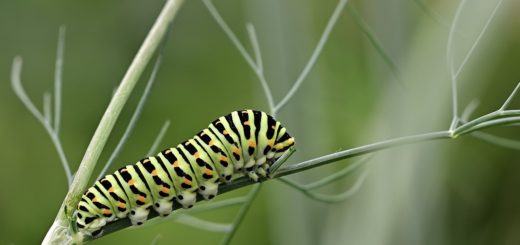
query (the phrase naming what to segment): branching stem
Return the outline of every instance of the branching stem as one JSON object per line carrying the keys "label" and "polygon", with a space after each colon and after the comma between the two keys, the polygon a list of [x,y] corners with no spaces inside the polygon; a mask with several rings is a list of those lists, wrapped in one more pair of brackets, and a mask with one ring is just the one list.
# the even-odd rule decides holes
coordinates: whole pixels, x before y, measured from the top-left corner
{"label": "branching stem", "polygon": [[[70,186],[72,179],[72,173],[70,169],[70,166],[66,157],[61,143],[57,134],[51,126],[50,121],[51,116],[49,114],[47,121],[46,116],[39,111],[30,99],[24,89],[21,82],[22,62],[22,57],[15,57],[12,68],[11,75],[11,84],[14,91],[17,96],[31,113],[43,126],[47,132],[51,139],[60,159],[67,178],[67,182]],[[48,105],[44,107],[49,107]]]}
{"label": "branching stem", "polygon": [[[273,174],[272,179],[277,179],[281,177],[294,174],[338,161],[386,149],[419,142],[443,139],[453,139],[474,131],[493,126],[520,122],[520,110],[509,110],[505,111],[496,111],[485,115],[455,128],[453,132],[448,130],[395,138],[366,145],[322,156],[295,164],[289,165],[281,168]],[[251,199],[255,197],[259,190],[261,185],[259,184],[252,189],[244,199],[240,198],[232,201],[233,204],[244,204],[238,214],[236,222],[240,222],[251,204]],[[225,193],[257,183],[245,176],[235,180],[230,184],[224,184],[219,187],[219,194]],[[105,235],[132,225],[128,219],[123,219],[108,224],[104,229]],[[317,197],[321,197],[329,202],[334,202],[340,200],[342,196],[349,196],[355,191],[350,191],[337,196],[325,196],[318,194]],[[359,188],[361,178],[355,185],[352,190]],[[210,203],[202,210],[209,210],[213,208]],[[152,211],[150,218],[157,217],[156,213]],[[174,204],[174,210],[181,208],[180,205]],[[225,240],[226,241],[230,240],[229,233]],[[202,197],[198,196],[197,200],[202,201]],[[260,179],[260,181],[266,181],[271,179]],[[227,204],[222,206],[229,206]]]}
{"label": "branching stem", "polygon": [[278,177],[296,173],[309,169],[324,165],[333,162],[360,155],[382,150],[388,148],[418,142],[440,139],[444,139],[451,138],[450,134],[447,130],[429,133],[396,138],[367,145],[353,148],[346,150],[322,156],[296,164],[290,165],[279,170],[274,177]]}
{"label": "branching stem", "polygon": [[[105,112],[94,134],[82,160],[78,170],[61,207],[54,223],[49,230],[43,242],[45,244],[51,244],[71,242],[66,233],[57,231],[69,225],[72,213],[79,201],[79,199],[89,183],[90,178],[99,157],[105,145],[114,125],[138,80],[167,32],[168,27],[175,17],[178,10],[182,4],[184,0],[168,0],[165,4],[162,10],[128,69]],[[66,214],[66,209],[70,212]]]}
{"label": "branching stem", "polygon": [[54,130],[58,136],[60,131],[61,111],[61,103],[62,85],[63,67],[64,61],[65,39],[65,33],[66,29],[65,26],[61,26],[59,30],[57,50],[55,67],[54,88],[54,97],[55,101],[54,106]]}
{"label": "branching stem", "polygon": [[294,95],[301,85],[304,80],[308,75],[315,63],[329,37],[329,36],[339,17],[341,13],[347,4],[348,0],[339,0],[339,1],[325,28],[321,36],[319,41],[306,65],[298,77],[289,91],[275,107],[275,112],[277,112],[284,107],[287,103]]}
{"label": "branching stem", "polygon": [[148,151],[146,155],[149,156],[150,156],[156,152],[159,145],[167,131],[170,125],[170,121],[168,119],[163,125],[160,131],[156,137],[152,145]]}
{"label": "branching stem", "polygon": [[97,128],[87,149],[64,203],[72,211],[78,202],[81,195],[88,185],[91,174],[104,147],[115,123],[120,114],[124,105],[127,101],[134,87],[149,61],[167,32],[167,28],[172,21],[183,1],[184,0],[168,0],[139,50],[116,91]]}
{"label": "branching stem", "polygon": [[500,108],[499,111],[503,111],[507,109],[507,108],[511,103],[514,98],[518,92],[520,88],[520,82],[519,82],[509,96]]}
{"label": "branching stem", "polygon": [[458,6],[453,20],[450,29],[448,37],[446,53],[448,68],[450,75],[451,86],[452,98],[452,121],[450,127],[450,131],[454,130],[455,127],[457,127],[459,121],[458,116],[458,96],[457,81],[457,77],[454,70],[454,62],[453,41],[457,24],[460,17],[460,15],[465,4],[466,0],[461,0]]}
{"label": "branching stem", "polygon": [[341,193],[332,195],[319,193],[312,191],[305,186],[297,183],[294,181],[287,178],[279,178],[282,182],[299,191],[308,197],[312,199],[320,202],[329,203],[337,203],[342,202],[346,200],[356,193],[360,189],[366,178],[368,176],[369,170],[364,170],[364,172],[360,175],[352,186],[352,187]]}

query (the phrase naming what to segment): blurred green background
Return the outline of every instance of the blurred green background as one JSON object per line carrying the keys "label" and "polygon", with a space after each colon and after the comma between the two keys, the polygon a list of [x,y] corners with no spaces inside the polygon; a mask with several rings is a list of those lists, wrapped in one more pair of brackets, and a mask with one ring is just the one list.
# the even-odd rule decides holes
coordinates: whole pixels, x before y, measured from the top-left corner
{"label": "blurred green background", "polygon": [[[0,152],[2,157],[0,175],[0,244],[31,244],[40,243],[55,216],[67,190],[66,179],[53,145],[42,127],[15,96],[10,86],[10,69],[15,55],[23,57],[23,84],[34,103],[41,109],[44,92],[52,92],[56,46],[59,26],[67,26],[64,73],[61,139],[72,169],[76,169],[112,94],[162,6],[164,1],[45,1],[26,0],[22,1],[0,1]],[[267,182],[238,230],[234,244],[520,244],[520,169],[518,152],[466,136],[458,139],[421,143],[376,153],[370,162],[370,175],[358,194],[342,204],[326,204],[315,202],[277,181]],[[447,129],[451,119],[451,100],[446,51],[449,28],[459,1],[439,0],[372,0],[368,1],[351,1],[389,57],[394,61],[400,72],[398,79],[349,12],[344,10],[315,66],[296,95],[277,116],[297,140],[297,151],[287,164],[388,138]],[[251,70],[200,1],[186,1],[176,19],[166,47],[164,60],[150,98],[131,138],[112,170],[142,158],[165,120],[171,120],[171,127],[159,148],[172,146],[196,133],[216,117],[241,108],[268,109],[260,84]],[[243,43],[249,44],[245,25],[248,21],[255,25],[263,55],[265,71],[276,101],[284,96],[309,58],[337,1],[287,0],[216,0],[215,4]],[[460,76],[460,110],[475,99],[480,102],[474,117],[499,108],[520,78],[520,23],[517,13],[520,6],[519,1],[505,0]],[[91,244],[151,244],[154,239],[160,244],[217,244],[224,235],[199,229],[176,222],[174,217],[139,228],[127,229],[96,240]],[[496,0],[467,1],[454,35],[455,65],[459,65],[495,6]],[[98,165],[105,162],[125,128],[145,83],[140,82],[120,118]],[[297,181],[306,182],[319,179],[349,164],[350,160],[291,176]],[[230,222],[235,217],[238,206],[201,214],[196,216],[216,222]],[[514,139],[520,132],[515,126],[486,131]],[[322,191],[333,193],[349,188],[356,175]],[[246,194],[246,188],[217,197],[221,200]]]}

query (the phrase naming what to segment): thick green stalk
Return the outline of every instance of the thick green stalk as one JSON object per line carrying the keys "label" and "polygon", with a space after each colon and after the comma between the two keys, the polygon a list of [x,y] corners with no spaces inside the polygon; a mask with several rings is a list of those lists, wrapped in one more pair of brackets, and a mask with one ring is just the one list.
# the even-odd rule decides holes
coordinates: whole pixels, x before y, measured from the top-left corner
{"label": "thick green stalk", "polygon": [[[182,4],[184,0],[169,0],[166,3],[127,71],[106,110],[94,134],[82,160],[79,168],[77,172],[55,221],[44,240],[43,243],[51,244],[65,242],[64,238],[58,236],[65,236],[62,231],[68,224],[68,215],[65,210],[73,210],[78,202],[80,197],[88,185],[92,173],[117,119],[141,75],[157,49],[161,41],[166,34],[169,25],[173,20],[179,8]],[[60,232],[56,231],[60,228]]]}
{"label": "thick green stalk", "polygon": [[102,118],[87,149],[65,200],[65,205],[72,210],[76,205],[82,193],[89,184],[89,180],[99,157],[105,145],[117,119],[118,118],[134,87],[153,55],[167,31],[167,28],[172,21],[183,1],[184,0],[169,0],[165,5],[126,73],[122,80]]}

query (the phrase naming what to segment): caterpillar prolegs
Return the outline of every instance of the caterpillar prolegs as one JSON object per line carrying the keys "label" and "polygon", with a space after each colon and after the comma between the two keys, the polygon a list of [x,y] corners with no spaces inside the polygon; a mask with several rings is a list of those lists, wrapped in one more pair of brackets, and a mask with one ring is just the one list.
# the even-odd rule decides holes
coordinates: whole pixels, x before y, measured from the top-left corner
{"label": "caterpillar prolegs", "polygon": [[108,223],[128,216],[133,225],[140,225],[147,220],[150,209],[153,208],[160,216],[167,216],[172,212],[173,202],[177,202],[184,208],[190,208],[195,204],[197,192],[207,200],[214,198],[217,194],[219,184],[228,183],[237,177],[247,176],[254,181],[258,181],[259,176],[266,178],[269,174],[269,167],[274,162],[294,145],[295,141],[280,123],[264,112],[251,110],[241,110],[232,112],[215,120],[205,129],[201,131],[192,138],[172,148],[165,149],[155,156],[147,157],[132,165],[128,165],[100,179],[84,193],[75,213],[76,226],[79,234],[96,237],[102,233],[103,227]]}

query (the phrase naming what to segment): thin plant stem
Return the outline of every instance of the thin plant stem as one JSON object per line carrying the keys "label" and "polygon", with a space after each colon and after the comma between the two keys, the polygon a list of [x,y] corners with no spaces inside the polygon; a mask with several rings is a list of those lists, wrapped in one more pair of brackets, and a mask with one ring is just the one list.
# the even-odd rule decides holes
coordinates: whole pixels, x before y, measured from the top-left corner
{"label": "thin plant stem", "polygon": [[515,116],[517,117],[509,117],[496,119],[490,120],[480,123],[473,127],[467,130],[460,133],[461,134],[465,134],[481,130],[487,128],[494,127],[502,125],[506,125],[515,124],[520,122],[520,116]]}
{"label": "thin plant stem", "polygon": [[277,171],[286,160],[294,153],[295,149],[296,148],[292,147],[287,150],[276,162],[271,165],[269,169],[272,174],[276,174]]}
{"label": "thin plant stem", "polygon": [[[515,150],[520,150],[520,141],[509,139],[502,137],[497,136],[484,132],[476,131],[471,133],[471,137],[472,136],[478,139],[498,146],[507,148]],[[461,117],[461,122],[466,124],[470,116],[476,108],[478,104],[478,101],[474,100],[466,107]],[[504,111],[508,106],[510,102],[514,97],[519,87],[520,83],[519,83],[502,106],[498,111]]]}
{"label": "thin plant stem", "polygon": [[247,23],[246,26],[251,44],[255,55],[256,63],[257,70],[261,73],[263,73],[263,63],[259,43],[254,26],[252,23]]}
{"label": "thin plant stem", "polygon": [[116,147],[110,156],[97,178],[99,179],[106,175],[107,170],[110,168],[114,161],[119,155],[128,140],[134,129],[141,115],[150,93],[152,87],[156,79],[157,74],[162,62],[162,52],[157,57],[156,61],[145,88],[138,103],[132,116],[123,135],[119,141]]}
{"label": "thin plant stem", "polygon": [[249,192],[247,196],[247,200],[241,207],[235,219],[232,223],[232,228],[225,236],[221,244],[226,245],[230,244],[231,241],[234,236],[235,235],[238,228],[244,219],[253,201],[262,187],[263,186],[259,184],[253,186],[251,191]]}
{"label": "thin plant stem", "polygon": [[382,45],[379,41],[374,33],[368,25],[362,18],[359,14],[354,5],[350,4],[347,8],[347,10],[351,14],[357,25],[365,35],[369,41],[376,50],[383,60],[387,65],[400,83],[402,83],[401,79],[401,72],[396,64],[385,50]]}
{"label": "thin plant stem", "polygon": [[516,140],[509,139],[501,137],[486,133],[478,131],[471,133],[472,136],[476,138],[487,142],[492,144],[511,149],[516,150],[520,150],[520,141]]}
{"label": "thin plant stem", "polygon": [[507,109],[507,108],[510,104],[518,92],[520,88],[520,82],[519,82],[506,100],[503,104],[499,109],[501,111],[503,111]]}
{"label": "thin plant stem", "polygon": [[264,91],[271,113],[272,114],[274,113],[274,106],[275,106],[273,97],[271,91],[267,82],[265,78],[263,67],[263,63],[259,44],[254,26],[250,23],[248,23],[247,28],[252,46],[255,54],[256,62],[256,66],[257,68],[256,73],[258,77]]}
{"label": "thin plant stem", "polygon": [[222,17],[219,12],[213,4],[211,0],[203,0],[204,4],[212,16],[223,31],[237,49],[242,56],[246,61],[246,62],[254,72],[261,84],[269,106],[271,115],[275,116],[276,112],[274,109],[275,103],[270,89],[265,77],[262,58],[260,48],[254,27],[252,24],[248,23],[246,26],[253,50],[255,54],[256,63],[251,56],[246,50],[244,46],[237,37],[236,35]]}
{"label": "thin plant stem", "polygon": [[460,135],[471,129],[480,123],[483,122],[490,120],[497,117],[499,113],[498,114],[496,110],[495,112],[490,113],[480,117],[462,125],[454,130],[453,133],[455,135]]}
{"label": "thin plant stem", "polygon": [[310,184],[300,184],[288,178],[283,177],[279,178],[280,181],[297,190],[301,192],[312,199],[320,202],[331,203],[343,202],[357,192],[368,174],[368,169],[360,176],[352,187],[342,193],[338,194],[331,195],[321,194],[311,190],[322,187],[331,183],[332,182],[337,180],[352,172],[364,163],[370,158],[370,154],[369,156],[362,158],[354,163],[331,175],[323,179]]}
{"label": "thin plant stem", "polygon": [[176,221],[180,223],[194,227],[198,229],[200,229],[212,232],[227,232],[231,231],[232,227],[232,225],[213,222],[194,217],[193,216],[180,213],[176,215],[175,220]]}
{"label": "thin plant stem", "polygon": [[344,177],[349,174],[368,161],[371,157],[371,155],[365,156],[358,160],[344,168],[332,174],[312,183],[304,185],[306,189],[311,190],[319,188],[329,184],[332,182]]}
{"label": "thin plant stem", "polygon": [[63,68],[64,60],[65,40],[65,36],[66,30],[65,26],[60,26],[59,33],[57,49],[55,65],[54,84],[54,125],[54,129],[55,133],[59,136],[60,129],[61,115],[61,102],[62,86]]}
{"label": "thin plant stem", "polygon": [[39,122],[45,125],[46,120],[44,116],[36,107],[27,95],[21,83],[21,76],[22,64],[23,62],[21,57],[14,57],[11,73],[11,84],[14,91],[17,96],[20,100],[25,106],[36,118]]}
{"label": "thin plant stem", "polygon": [[49,92],[45,92],[43,96],[43,113],[46,123],[50,124],[51,122],[51,105],[52,101],[51,95]]}
{"label": "thin plant stem", "polygon": [[441,16],[436,12],[432,9],[425,3],[421,0],[417,0],[413,1],[419,6],[419,8],[429,15],[434,21],[444,27],[448,27],[448,25],[443,21]]}
{"label": "thin plant stem", "polygon": [[301,73],[296,80],[291,88],[288,92],[283,98],[275,107],[275,112],[277,112],[284,107],[287,103],[294,95],[301,85],[304,80],[308,75],[315,63],[329,37],[331,32],[337,21],[342,11],[345,7],[348,1],[349,0],[339,0],[337,5],[326,26],[320,38],[320,39],[311,56]]}
{"label": "thin plant stem", "polygon": [[[504,0],[498,0],[496,5],[491,14],[488,18],[485,24],[481,30],[478,36],[474,41],[471,47],[464,58],[462,62],[457,70],[454,75],[455,79],[456,80],[467,62],[473,53],[476,47],[480,41],[482,37],[486,31],[488,27],[500,6],[503,1]],[[453,59],[451,65],[453,66]]]}
{"label": "thin plant stem", "polygon": [[356,180],[352,187],[343,192],[339,194],[330,195],[318,193],[310,190],[303,185],[299,184],[294,181],[287,178],[280,178],[281,181],[294,189],[295,189],[314,200],[321,202],[328,203],[334,203],[343,202],[348,199],[353,195],[358,192],[358,191],[364,182],[369,172],[368,170],[365,170]]}
{"label": "thin plant stem", "polygon": [[322,156],[295,164],[287,166],[279,170],[273,177],[279,177],[303,171],[304,170],[313,168],[344,159],[381,150],[400,145],[404,145],[419,142],[440,139],[452,138],[448,131],[439,131],[430,133],[408,136],[396,138],[362,146],[353,148],[346,150]]}
{"label": "thin plant stem", "polygon": [[[189,214],[197,213],[223,208],[239,205],[243,205],[250,200],[246,197],[236,197],[238,198],[233,198],[215,202],[204,204],[206,205],[197,206],[193,208],[185,210],[181,213],[188,215]],[[210,222],[205,220],[201,220],[202,222],[206,222],[206,227],[205,225],[201,225],[197,222],[189,222],[185,223],[191,225],[200,229],[204,229],[209,231],[222,232],[231,232],[233,225],[231,224],[222,224]],[[193,216],[188,216],[191,217]]]}
{"label": "thin plant stem", "polygon": [[520,110],[507,110],[505,111],[497,110],[470,121],[462,125],[457,128],[452,132],[454,137],[475,131],[477,126],[482,123],[491,121],[496,118],[503,117],[507,117],[512,118],[510,117],[520,116]]}
{"label": "thin plant stem", "polygon": [[72,180],[72,173],[70,169],[70,166],[66,157],[61,143],[58,136],[53,129],[50,123],[46,120],[44,115],[38,110],[28,96],[23,87],[21,83],[22,59],[21,57],[15,57],[12,68],[11,75],[11,84],[14,91],[17,96],[20,100],[31,113],[43,126],[47,132],[50,137],[57,152],[61,162],[64,169],[68,184],[70,185]]}
{"label": "thin plant stem", "polygon": [[453,48],[453,42],[455,31],[460,15],[465,4],[466,0],[461,0],[458,6],[453,20],[450,29],[448,37],[447,46],[446,53],[447,51],[447,60],[448,68],[450,73],[450,77],[452,94],[452,121],[450,127],[450,131],[453,131],[457,127],[458,123],[458,99],[457,82],[457,78],[455,75],[454,66],[453,61],[454,63],[454,54],[452,50]]}
{"label": "thin plant stem", "polygon": [[[242,55],[243,57],[253,70],[257,76],[263,88],[270,110],[270,114],[274,117],[276,117],[276,112],[274,100],[270,89],[264,74],[262,57],[258,40],[254,26],[250,23],[246,25],[248,32],[250,41],[255,55],[256,63],[253,60],[242,44],[221,16],[218,11],[212,3],[211,0],[203,0],[208,10],[225,33]],[[236,217],[231,230],[226,236],[224,240],[224,244],[230,242],[235,233],[235,231],[247,212],[250,205],[258,193],[257,188],[260,189],[261,183],[252,189],[248,195],[247,199],[244,203]]]}
{"label": "thin plant stem", "polygon": [[472,100],[467,106],[464,110],[461,116],[461,122],[463,123],[467,123],[471,115],[477,108],[479,104],[479,101],[477,100]]}
{"label": "thin plant stem", "polygon": [[352,186],[348,189],[342,193],[333,195],[328,195],[317,193],[314,194],[314,197],[317,198],[323,202],[332,203],[344,202],[346,200],[350,198],[359,191],[359,190],[363,185],[364,182],[369,174],[369,169],[367,169],[360,175]]}
{"label": "thin plant stem", "polygon": [[156,137],[152,145],[148,151],[146,155],[149,156],[153,155],[156,152],[159,145],[169,128],[170,124],[170,122],[168,119],[162,126],[160,131]]}
{"label": "thin plant stem", "polygon": [[248,198],[242,197],[235,197],[237,198],[232,198],[220,201],[218,201],[207,203],[203,205],[199,205],[192,208],[184,211],[186,213],[198,213],[213,210],[242,204],[246,202]]}
{"label": "thin plant stem", "polygon": [[242,44],[222,17],[216,8],[213,4],[211,0],[204,0],[202,1],[210,13],[228,37],[230,40],[235,46],[251,68],[256,71],[257,70],[257,66],[250,55],[246,50]]}

